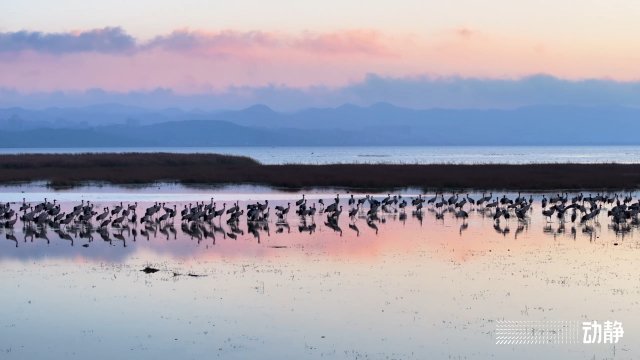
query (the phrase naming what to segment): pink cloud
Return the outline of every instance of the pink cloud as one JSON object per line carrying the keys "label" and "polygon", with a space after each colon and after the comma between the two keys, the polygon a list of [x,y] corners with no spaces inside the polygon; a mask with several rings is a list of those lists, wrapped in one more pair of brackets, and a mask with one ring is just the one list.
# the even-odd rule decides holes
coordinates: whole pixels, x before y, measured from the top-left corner
{"label": "pink cloud", "polygon": [[277,47],[282,45],[282,41],[276,36],[270,33],[259,31],[254,31],[242,32],[231,30],[225,30],[217,32],[209,32],[198,30],[191,30],[185,29],[174,31],[168,35],[158,36],[140,47],[145,48],[158,48],[170,51],[181,51],[199,49],[217,48],[226,49],[230,48],[263,47]]}
{"label": "pink cloud", "polygon": [[379,68],[395,51],[380,33],[366,30],[351,30],[322,33],[307,32],[299,34],[255,31],[243,32],[232,30],[213,32],[186,29],[159,36],[145,42],[136,41],[134,51],[101,53],[78,51],[58,53],[43,52],[36,48],[24,49],[16,56],[13,52],[9,57],[0,50],[0,72],[7,72],[0,80],[0,87],[10,87],[20,89],[43,90],[100,88],[118,91],[164,87],[184,92],[196,92],[205,89],[222,89],[229,86],[268,84],[284,84],[292,86],[310,86],[318,83],[335,86],[361,79],[364,75],[363,70]]}
{"label": "pink cloud", "polygon": [[0,34],[6,47],[0,46],[0,86],[26,91],[82,90],[92,88],[121,91],[168,88],[185,93],[225,89],[229,87],[283,85],[292,87],[325,86],[341,86],[361,80],[369,73],[398,77],[421,75],[511,78],[538,73],[545,73],[565,78],[606,77],[622,80],[636,79],[640,75],[636,65],[640,50],[623,45],[609,44],[610,51],[604,52],[593,46],[561,43],[557,40],[530,39],[516,36],[498,35],[466,27],[444,29],[441,33],[414,35],[392,35],[371,30],[353,30],[293,33],[230,30],[210,31],[183,29],[145,41],[133,39],[122,30],[86,31],[64,36]]}
{"label": "pink cloud", "polygon": [[232,50],[261,49],[290,50],[329,55],[347,54],[382,55],[390,55],[391,51],[380,33],[370,30],[349,30],[326,33],[319,33],[307,32],[297,35],[258,31],[241,32],[232,30],[226,30],[218,32],[194,31],[188,30],[177,30],[166,36],[158,36],[141,47],[146,48],[159,48],[169,51],[191,51],[203,53],[224,53]]}
{"label": "pink cloud", "polygon": [[329,33],[307,33],[295,40],[294,44],[297,48],[322,53],[339,53],[354,54],[381,55],[385,56],[394,54],[388,43],[387,45],[381,34],[375,31],[367,30],[352,30],[348,31]]}
{"label": "pink cloud", "polygon": [[454,30],[457,35],[462,38],[466,39],[470,39],[475,33],[474,31],[470,29],[465,27],[461,27]]}
{"label": "pink cloud", "polygon": [[227,29],[215,32],[210,31],[183,29],[174,31],[169,34],[157,36],[148,41],[141,41],[126,33],[123,29],[117,27],[82,31],[75,31],[64,33],[48,33],[24,31],[0,33],[0,53],[10,53],[30,52],[56,54],[62,56],[67,54],[92,52],[125,55],[159,49],[169,52],[177,52],[190,51],[208,54],[225,53],[238,50],[257,49],[291,50],[329,55],[346,54],[388,55],[390,50],[381,33],[371,30],[349,30],[321,33],[307,32],[296,34],[259,31],[239,31]]}

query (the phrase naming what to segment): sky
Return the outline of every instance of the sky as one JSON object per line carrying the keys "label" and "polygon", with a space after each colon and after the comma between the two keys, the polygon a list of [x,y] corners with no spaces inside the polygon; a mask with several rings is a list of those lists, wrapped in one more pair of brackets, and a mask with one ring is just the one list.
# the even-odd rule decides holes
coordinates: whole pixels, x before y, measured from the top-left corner
{"label": "sky", "polygon": [[[231,107],[244,102],[270,102],[258,94],[277,88],[281,93],[302,93],[306,100],[279,101],[280,107],[291,108],[334,103],[345,90],[370,85],[373,79],[383,79],[391,85],[387,97],[377,81],[376,96],[362,96],[354,101],[364,104],[380,101],[402,102],[403,94],[418,100],[426,87],[458,84],[443,90],[455,96],[461,87],[493,86],[497,82],[505,82],[531,90],[531,79],[550,78],[558,81],[544,82],[534,97],[543,97],[552,82],[556,92],[588,85],[590,90],[612,100],[623,89],[637,89],[640,78],[640,43],[636,39],[640,25],[640,2],[632,0],[586,0],[578,2],[566,0],[459,0],[439,1],[395,0],[346,1],[248,0],[224,1],[186,0],[89,1],[73,0],[22,0],[0,2],[0,93],[9,94],[0,105],[37,105],[36,98],[51,100],[63,93],[68,99],[86,97],[88,92],[116,95],[171,93],[177,107],[185,104],[181,99],[215,95],[223,107],[225,95]],[[485,95],[481,101],[452,101],[442,94],[442,102],[412,100],[408,106],[418,107],[445,106],[498,107],[508,105],[521,105],[522,101],[506,101],[498,94],[492,98]],[[619,101],[620,105],[634,105],[623,100],[638,95],[633,92]]]}

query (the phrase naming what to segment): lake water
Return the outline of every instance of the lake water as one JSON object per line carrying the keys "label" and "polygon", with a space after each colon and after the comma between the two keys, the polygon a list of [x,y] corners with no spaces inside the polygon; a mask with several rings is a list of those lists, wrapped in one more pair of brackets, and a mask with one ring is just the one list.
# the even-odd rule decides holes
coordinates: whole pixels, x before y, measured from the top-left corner
{"label": "lake water", "polygon": [[249,156],[265,164],[299,163],[308,164],[349,163],[382,163],[415,164],[452,163],[464,164],[493,163],[515,164],[528,163],[601,163],[605,162],[640,163],[640,146],[577,146],[497,147],[493,146],[479,147],[405,147],[399,146],[381,147],[229,147],[157,148],[64,148],[20,149],[8,148],[0,149],[0,154],[27,153],[69,153],[92,152],[155,152],[160,151],[180,153],[200,152],[205,153],[216,153]]}
{"label": "lake water", "polygon": [[[422,215],[392,210],[369,223],[362,212],[352,220],[348,219],[346,194],[341,202],[345,209],[337,225],[328,224],[325,213],[301,219],[291,211],[283,222],[273,217],[250,228],[244,216],[236,227],[219,220],[195,226],[183,226],[181,221],[130,225],[98,231],[76,223],[60,230],[17,223],[13,230],[0,228],[0,305],[0,358],[9,359],[223,358],[228,359],[460,359],[483,358],[506,359],[632,359],[640,357],[640,241],[636,221],[614,227],[604,211],[596,220],[581,224],[546,220],[541,214],[539,193],[525,223],[512,218],[494,224],[492,210],[470,207],[468,220],[456,219],[451,211],[426,208]],[[617,344],[587,344],[551,341],[542,344],[496,345],[499,321],[525,321],[549,322],[622,321],[625,335]],[[241,194],[155,188],[156,198],[179,210],[186,204],[215,199],[218,208],[239,198],[241,209],[249,202],[268,200],[272,208],[297,200],[301,195],[249,189]],[[153,203],[152,191],[86,189],[48,194],[49,199],[62,199],[62,211],[68,211],[81,200],[92,200],[99,213],[101,208],[138,201],[138,214]],[[22,198],[26,194],[4,190],[0,202]],[[322,198],[329,203],[335,194],[315,193],[308,196],[310,203]],[[45,193],[26,192],[28,199],[37,200]],[[159,269],[150,275],[140,271],[147,265]],[[543,338],[560,336],[543,332]]]}

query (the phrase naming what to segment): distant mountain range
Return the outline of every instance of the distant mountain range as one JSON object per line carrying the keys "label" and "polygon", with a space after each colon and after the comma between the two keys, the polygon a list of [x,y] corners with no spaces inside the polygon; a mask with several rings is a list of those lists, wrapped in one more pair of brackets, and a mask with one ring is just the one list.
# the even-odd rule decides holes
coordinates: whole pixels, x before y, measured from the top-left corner
{"label": "distant mountain range", "polygon": [[0,147],[107,147],[220,146],[255,146],[422,145],[640,145],[640,109],[623,107],[544,106],[526,107],[509,110],[461,110],[439,109],[417,110],[398,107],[383,102],[369,107],[346,105],[335,108],[312,108],[292,113],[277,112],[263,105],[256,105],[239,111],[186,111],[178,109],[154,110],[111,104],[78,108],[52,108],[40,110],[17,108],[0,109]]}

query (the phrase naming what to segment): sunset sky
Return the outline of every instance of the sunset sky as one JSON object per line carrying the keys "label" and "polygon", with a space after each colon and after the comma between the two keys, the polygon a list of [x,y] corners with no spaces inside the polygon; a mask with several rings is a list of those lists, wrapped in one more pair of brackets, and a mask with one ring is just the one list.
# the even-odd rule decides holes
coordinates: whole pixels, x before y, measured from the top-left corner
{"label": "sunset sky", "polygon": [[401,82],[438,84],[464,80],[517,83],[541,74],[572,86],[590,78],[604,81],[598,91],[608,92],[610,87],[632,86],[638,92],[636,82],[640,77],[640,43],[636,39],[640,25],[640,2],[631,0],[587,0],[579,2],[564,0],[479,1],[473,0],[429,1],[407,0],[383,1],[309,1],[277,0],[269,1],[141,0],[135,1],[23,0],[3,2],[0,6],[0,88],[13,94],[25,95],[60,92],[80,93],[95,89],[111,93],[150,92],[160,89],[182,96],[234,93],[236,97],[245,92],[252,100],[261,101],[255,89],[274,88],[319,93],[366,84],[372,77]]}

